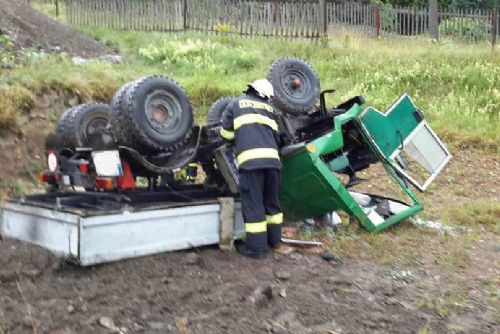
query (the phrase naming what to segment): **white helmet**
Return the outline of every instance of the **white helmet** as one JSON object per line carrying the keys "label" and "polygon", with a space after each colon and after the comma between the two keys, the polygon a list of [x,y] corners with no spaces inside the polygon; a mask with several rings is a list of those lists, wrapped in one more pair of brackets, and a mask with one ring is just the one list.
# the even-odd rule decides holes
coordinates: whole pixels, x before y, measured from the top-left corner
{"label": "white helmet", "polygon": [[258,79],[252,83],[248,85],[248,86],[253,88],[257,93],[260,97],[267,99],[271,98],[274,96],[274,92],[272,84],[266,79]]}

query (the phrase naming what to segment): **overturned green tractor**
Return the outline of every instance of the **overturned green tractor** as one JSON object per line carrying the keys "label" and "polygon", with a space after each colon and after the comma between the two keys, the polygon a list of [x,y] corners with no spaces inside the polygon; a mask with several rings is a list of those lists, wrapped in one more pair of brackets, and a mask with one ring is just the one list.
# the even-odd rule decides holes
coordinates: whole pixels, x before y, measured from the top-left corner
{"label": "overturned green tractor", "polygon": [[[412,189],[424,191],[449,161],[451,155],[407,94],[401,95],[385,114],[370,107],[363,107],[365,102],[363,96],[356,96],[332,108],[326,107],[325,94],[334,93],[333,89],[321,91],[318,76],[309,64],[297,58],[282,58],[272,64],[267,77],[273,85],[275,93],[272,103],[280,115],[279,132],[283,145],[281,152],[283,166],[280,197],[286,213],[296,216],[309,217],[321,216],[341,209],[357,219],[368,231],[377,232],[424,209]],[[204,180],[199,179],[199,187],[209,191],[212,197],[230,196],[238,198],[237,167],[229,149],[221,149],[223,143],[218,134],[222,114],[233,98],[227,97],[216,101],[207,113],[206,125],[195,125],[190,101],[183,89],[173,80],[163,77],[146,77],[124,85],[115,95],[110,106],[101,103],[74,107],[64,113],[59,122],[58,130],[47,139],[46,148],[52,163],[45,175],[47,182],[58,188],[80,187],[90,191],[123,192],[137,189],[136,178],[144,175],[148,180],[148,189],[155,191],[169,191],[178,187],[179,180],[173,173],[186,166],[195,164],[204,171]],[[404,199],[396,199],[380,194],[375,195],[353,189],[366,182],[356,174],[377,163],[382,165],[387,175],[399,188]],[[117,152],[104,160],[96,158],[108,151]]]}

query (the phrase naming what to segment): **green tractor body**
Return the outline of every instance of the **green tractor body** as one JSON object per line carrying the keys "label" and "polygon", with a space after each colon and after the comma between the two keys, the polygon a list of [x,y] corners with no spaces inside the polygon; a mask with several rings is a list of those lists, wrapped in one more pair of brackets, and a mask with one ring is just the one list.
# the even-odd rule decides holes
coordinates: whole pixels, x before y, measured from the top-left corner
{"label": "green tractor body", "polygon": [[[332,131],[314,140],[297,145],[283,155],[282,182],[280,196],[285,211],[297,216],[312,217],[324,215],[333,211],[341,210],[354,217],[370,232],[378,232],[423,210],[423,206],[410,188],[410,184],[422,191],[429,183],[420,186],[404,167],[408,167],[409,161],[403,158],[402,153],[408,153],[415,162],[423,166],[431,181],[449,160],[451,156],[439,139],[430,128],[420,112],[407,95],[403,95],[385,115],[370,107],[363,110],[359,104],[355,104],[345,113],[333,118]],[[364,141],[378,161],[382,163],[387,173],[401,188],[408,199],[404,203],[398,200],[388,199],[389,207],[382,213],[369,203],[379,196],[351,192],[334,173],[347,167],[348,162],[344,155],[340,154],[334,159],[330,160],[325,158],[336,152],[341,152],[344,146],[343,126],[352,121],[362,134]]]}

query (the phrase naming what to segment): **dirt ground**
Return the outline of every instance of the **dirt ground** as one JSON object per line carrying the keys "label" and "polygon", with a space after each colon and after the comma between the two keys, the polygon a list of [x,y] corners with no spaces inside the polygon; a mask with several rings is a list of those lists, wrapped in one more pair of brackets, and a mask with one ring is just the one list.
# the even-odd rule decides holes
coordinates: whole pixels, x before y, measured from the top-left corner
{"label": "dirt ground", "polygon": [[31,8],[27,0],[0,0],[0,34],[5,34],[12,38],[16,49],[29,48],[40,48],[48,52],[57,50],[61,51],[65,51],[71,54],[86,57],[92,57],[112,53],[109,48],[88,37],[83,35],[69,27],[61,24],[55,21]]}
{"label": "dirt ground", "polygon": [[[483,227],[452,237],[429,229],[421,230],[407,222],[376,236],[371,236],[358,228],[338,233],[336,238],[349,250],[336,253],[342,260],[327,262],[318,255],[299,251],[288,255],[272,254],[262,261],[251,260],[210,247],[187,252],[164,254],[86,268],[67,264],[41,248],[9,239],[0,242],[0,333],[233,333],[486,333],[500,333],[499,301],[500,291],[499,235]],[[427,195],[423,196],[429,217],[440,217],[447,207],[484,199],[498,201],[500,168],[497,155],[456,150],[452,162]],[[42,138],[47,129],[41,129],[26,131],[19,157],[41,153]],[[408,255],[400,249],[416,248],[420,257],[417,265],[399,261],[384,261],[376,259],[381,254],[387,257],[387,253],[398,259]],[[19,177],[19,173],[31,174],[11,167],[11,159],[3,157],[0,162],[12,177]],[[1,145],[5,149],[17,139],[4,140]],[[379,182],[373,186],[375,190],[386,188]],[[367,244],[368,248],[358,247]]]}
{"label": "dirt ground", "polygon": [[[215,249],[202,249],[190,254],[182,252],[160,255],[88,268],[80,268],[59,263],[55,257],[42,249],[10,240],[1,243],[0,276],[1,284],[0,303],[5,318],[4,331],[10,333],[46,333],[110,333],[114,331],[103,326],[103,317],[111,319],[116,327],[114,332],[141,333],[398,333],[420,333],[428,327],[434,333],[495,333],[499,328],[490,310],[478,299],[474,306],[451,320],[441,316],[432,308],[417,305],[423,294],[441,294],[446,282],[437,271],[419,270],[406,276],[393,269],[380,267],[372,263],[353,260],[329,263],[314,255],[299,254],[270,256],[262,261],[245,259],[235,254],[223,253]],[[255,293],[259,289],[265,290],[265,294]]]}

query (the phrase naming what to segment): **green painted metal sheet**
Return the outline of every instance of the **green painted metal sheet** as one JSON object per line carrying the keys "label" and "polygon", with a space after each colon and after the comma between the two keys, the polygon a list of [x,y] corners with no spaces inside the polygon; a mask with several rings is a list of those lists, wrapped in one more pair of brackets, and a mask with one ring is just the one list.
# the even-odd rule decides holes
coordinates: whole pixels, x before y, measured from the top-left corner
{"label": "green painted metal sheet", "polygon": [[301,153],[289,158],[283,160],[282,179],[280,197],[283,206],[286,212],[306,217],[320,216],[326,213],[339,210],[342,210],[350,214],[367,223],[367,219],[360,208],[349,193],[342,184],[334,175],[323,161],[304,149]]}
{"label": "green painted metal sheet", "polygon": [[[361,107],[356,105],[343,115],[335,117],[333,131],[303,146],[292,155],[283,157],[282,179],[280,193],[280,199],[285,212],[304,217],[320,216],[333,211],[342,210],[354,217],[370,232],[378,232],[417,213],[423,209],[413,193],[406,184],[396,173],[393,168],[384,157],[380,159],[389,175],[396,180],[412,202],[406,210],[390,217],[381,223],[375,224],[371,221],[341,182],[333,173],[330,167],[323,162],[321,156],[343,148],[342,125],[350,121],[355,121],[359,124],[368,125],[377,137],[379,143],[386,141],[388,150],[391,145],[397,147],[400,143],[389,140],[376,126],[372,127],[370,122],[374,122],[388,131],[400,131],[404,134],[410,133],[417,123],[412,113],[415,109],[410,100],[403,97],[393,110],[394,116],[385,116],[377,112],[363,112],[367,119],[360,121]],[[375,155],[380,156],[381,152],[377,150],[370,132],[366,128],[361,130]]]}
{"label": "green painted metal sheet", "polygon": [[374,108],[368,107],[359,118],[360,121],[379,149],[386,158],[389,158],[416,127],[420,123],[413,113],[418,110],[408,95],[404,94],[399,98],[384,115]]}

